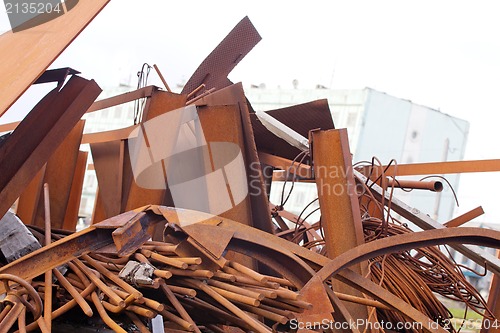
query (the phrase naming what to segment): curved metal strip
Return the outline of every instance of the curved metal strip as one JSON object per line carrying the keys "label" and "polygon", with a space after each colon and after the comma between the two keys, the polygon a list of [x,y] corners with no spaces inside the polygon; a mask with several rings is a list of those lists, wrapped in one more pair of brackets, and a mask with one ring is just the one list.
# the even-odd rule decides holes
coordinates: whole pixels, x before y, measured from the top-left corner
{"label": "curved metal strip", "polygon": [[492,230],[479,228],[453,228],[451,229],[437,229],[388,237],[363,244],[338,256],[323,267],[317,274],[324,281],[328,278],[336,274],[342,269],[352,265],[381,255],[418,248],[454,243],[478,245],[496,248],[500,248],[500,232]]}

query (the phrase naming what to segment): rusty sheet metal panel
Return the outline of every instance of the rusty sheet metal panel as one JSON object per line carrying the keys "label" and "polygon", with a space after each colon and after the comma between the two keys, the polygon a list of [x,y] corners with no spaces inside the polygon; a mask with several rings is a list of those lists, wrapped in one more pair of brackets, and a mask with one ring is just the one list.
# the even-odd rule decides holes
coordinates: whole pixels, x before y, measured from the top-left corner
{"label": "rusty sheet metal panel", "polygon": [[[307,138],[309,134],[309,130],[316,129],[328,130],[329,129],[334,129],[334,124],[331,115],[327,100],[319,100],[311,102],[305,103],[289,107],[268,111],[266,113],[301,135]],[[272,133],[260,122],[255,114],[251,114],[250,116],[255,136],[256,146],[259,151],[277,155],[292,160],[300,153],[300,150],[292,146],[284,140],[278,137]]]}
{"label": "rusty sheet metal panel", "polygon": [[238,83],[213,93],[196,102],[197,105],[228,105],[233,104],[239,106],[244,140],[245,153],[247,166],[247,174],[248,182],[254,192],[250,197],[251,202],[253,226],[266,232],[273,233],[273,228],[271,218],[268,209],[268,201],[261,167],[255,167],[260,166],[260,162],[258,158],[254,134],[251,123],[249,109],[241,83]]}
{"label": "rusty sheet metal panel", "polygon": [[[312,152],[314,164],[314,174],[318,192],[319,204],[321,208],[321,224],[323,228],[328,257],[333,259],[345,252],[354,248],[359,245],[364,243],[364,238],[358,198],[356,192],[356,185],[352,170],[352,160],[348,142],[347,129],[318,131],[311,132],[312,144]],[[354,318],[366,320],[368,316],[368,311],[366,306],[351,303],[346,306]],[[335,280],[333,284],[335,291],[361,297],[361,293],[355,289]],[[359,274],[366,273],[363,265],[358,265],[353,268]]]}
{"label": "rusty sheet metal panel", "polygon": [[[80,120],[53,154],[47,163],[43,182],[48,184],[51,192],[50,197],[50,204],[51,224],[54,229],[61,229],[63,225],[70,194],[79,152],[80,143],[82,138],[85,122],[84,120]],[[41,227],[45,225],[45,213],[43,201],[39,199],[37,213],[33,224]]]}
{"label": "rusty sheet metal panel", "polygon": [[10,31],[0,35],[0,54],[2,54],[2,61],[0,65],[0,101],[0,116],[40,77],[49,66],[104,7],[110,0],[96,0],[92,1],[81,1],[65,14],[55,19],[23,31],[14,33]]}
{"label": "rusty sheet metal panel", "polygon": [[83,151],[79,151],[73,179],[72,183],[65,216],[63,225],[62,229],[66,230],[75,231],[78,220],[79,214],[79,209],[81,201],[81,197],[83,186],[88,157],[88,152]]}
{"label": "rusty sheet metal panel", "polygon": [[184,87],[182,91],[183,94],[188,94],[204,83],[207,89],[215,88],[216,89],[221,89],[232,84],[227,78],[228,75],[235,67],[253,48],[262,38],[258,33],[248,17],[244,17],[233,29],[207,57],[193,74]]}
{"label": "rusty sheet metal panel", "polygon": [[90,144],[97,179],[99,186],[99,192],[98,197],[104,207],[105,216],[100,217],[96,215],[93,219],[93,223],[99,222],[100,220],[117,215],[121,213],[122,179],[124,156],[124,140]]}
{"label": "rusty sheet metal panel", "polygon": [[29,225],[33,224],[37,211],[38,203],[41,197],[43,190],[43,178],[45,173],[45,169],[46,165],[44,165],[37,173],[30,183],[28,184],[18,200],[17,209],[16,213],[23,223]]}
{"label": "rusty sheet metal panel", "polygon": [[[225,170],[226,174],[233,169],[229,164],[236,160],[239,156],[234,156],[235,151],[231,147],[234,143],[234,148],[239,149],[241,153],[241,162],[248,164],[244,150],[244,139],[242,129],[240,114],[237,105],[222,105],[220,106],[207,106],[198,108],[198,113],[206,141],[210,148],[210,159],[213,161],[217,160],[221,161],[223,160],[229,162],[225,165],[211,165],[207,173],[217,171],[218,169]],[[250,226],[253,224],[252,219],[251,208],[250,193],[246,195],[241,202],[240,199],[241,195],[236,192],[241,192],[243,187],[248,193],[247,177],[240,179],[234,174],[231,179],[227,179],[226,186],[230,198],[229,209],[225,212],[217,215],[237,221]],[[221,198],[222,194],[220,191],[212,192],[216,189],[207,188],[208,194],[210,200],[217,200]]]}
{"label": "rusty sheet metal panel", "polygon": [[74,75],[61,90],[56,89],[52,91],[40,101],[15,130],[4,145],[0,149],[0,217],[6,212],[19,196],[36,174],[49,159],[77,123],[88,108],[102,91],[93,80],[89,81]]}
{"label": "rusty sheet metal panel", "polygon": [[327,130],[335,128],[329,107],[327,98],[314,101],[283,108],[267,111],[268,114],[292,129],[301,135],[307,138],[310,130],[315,129]]}
{"label": "rusty sheet metal panel", "polygon": [[[160,204],[173,205],[169,192],[164,190],[148,189],[138,186],[134,179],[130,159],[128,141],[125,147],[124,167],[123,168],[122,198],[121,202],[122,212],[146,205],[151,204]],[[144,111],[143,122],[150,121],[156,117],[171,111],[185,106],[187,99],[187,95],[183,94],[178,94],[162,91],[154,90],[150,98],[148,107]]]}
{"label": "rusty sheet metal panel", "polygon": [[58,229],[62,228],[63,223],[67,208],[77,160],[85,122],[84,120],[80,120],[50,158],[47,163],[32,181],[20,197],[17,212],[25,224],[36,225],[42,227],[44,226],[44,214],[43,193],[43,184],[48,183],[52,191],[50,200],[51,210],[51,220],[52,227]]}

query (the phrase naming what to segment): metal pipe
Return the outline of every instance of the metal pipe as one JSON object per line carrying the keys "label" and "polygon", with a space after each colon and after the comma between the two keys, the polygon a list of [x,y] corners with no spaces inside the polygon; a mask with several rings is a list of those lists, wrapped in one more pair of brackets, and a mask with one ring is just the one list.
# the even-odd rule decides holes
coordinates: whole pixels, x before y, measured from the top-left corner
{"label": "metal pipe", "polygon": [[400,188],[407,189],[420,189],[427,190],[435,192],[441,192],[443,189],[443,185],[441,181],[433,180],[435,181],[425,181],[405,180],[399,179],[387,178],[384,187],[386,189],[390,187]]}
{"label": "metal pipe", "polygon": [[111,319],[104,308],[96,292],[92,292],[91,295],[92,300],[99,314],[102,319],[106,324],[107,325],[116,332],[119,333],[127,333],[124,329]]}

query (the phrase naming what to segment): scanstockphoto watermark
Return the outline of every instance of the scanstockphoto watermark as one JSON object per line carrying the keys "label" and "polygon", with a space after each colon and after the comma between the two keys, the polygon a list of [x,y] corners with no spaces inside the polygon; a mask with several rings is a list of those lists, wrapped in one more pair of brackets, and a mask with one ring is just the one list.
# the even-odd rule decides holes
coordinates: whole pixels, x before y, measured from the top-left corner
{"label": "scanstockphoto watermark", "polygon": [[[352,175],[352,168],[348,169],[341,166],[317,166],[314,170],[318,195],[337,196],[341,196],[347,194],[363,193],[365,189],[363,184],[354,182],[353,183],[345,181],[349,175]],[[249,194],[252,195],[258,196],[262,194],[262,188],[260,185],[260,178],[254,175],[258,175],[262,167],[259,162],[254,162],[249,164],[250,173],[249,180]],[[285,172],[289,175],[308,179],[310,176],[310,172],[305,168],[300,168],[294,165],[290,165]],[[289,186],[291,186],[289,181]]]}
{"label": "scanstockphoto watermark", "polygon": [[410,330],[422,330],[423,324],[419,322],[397,322],[395,323],[387,321],[369,321],[364,319],[360,319],[347,321],[332,321],[328,319],[324,319],[320,322],[307,322],[299,321],[296,319],[292,319],[289,324],[291,329],[296,330],[296,329],[323,330],[351,330],[355,329],[361,331],[366,329],[375,330],[409,331]]}
{"label": "scanstockphoto watermark", "polygon": [[14,33],[35,27],[57,18],[65,14],[72,9],[78,4],[79,0],[9,0],[4,0],[4,4],[11,28]]}
{"label": "scanstockphoto watermark", "polygon": [[[332,321],[328,319],[324,319],[320,322],[305,322],[292,319],[289,324],[291,329],[314,329],[329,330],[336,329],[340,330],[347,329],[353,329],[362,330],[367,329],[384,330],[388,330],[401,332],[415,330],[421,331],[424,326],[422,322],[405,322],[375,321],[368,321],[364,319],[360,319],[348,321]],[[461,329],[466,330],[479,330],[482,328],[488,329],[492,328],[496,329],[500,329],[500,324],[498,320],[467,319],[466,320],[454,319],[441,319],[438,321],[430,321],[427,326],[427,329],[434,330],[440,329],[451,330],[452,328],[455,330]]]}

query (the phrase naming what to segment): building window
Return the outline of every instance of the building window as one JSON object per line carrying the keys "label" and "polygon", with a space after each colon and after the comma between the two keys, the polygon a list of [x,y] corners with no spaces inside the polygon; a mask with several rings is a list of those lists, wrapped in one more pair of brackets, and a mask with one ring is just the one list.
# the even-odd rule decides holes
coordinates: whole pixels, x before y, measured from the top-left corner
{"label": "building window", "polygon": [[355,112],[351,112],[348,114],[347,123],[347,127],[354,128],[356,124],[357,118],[357,113]]}

